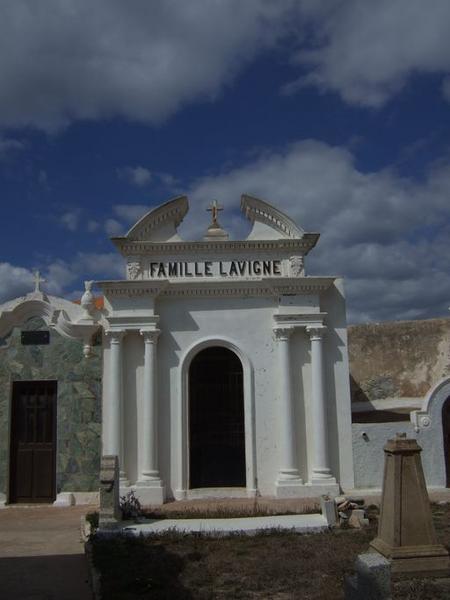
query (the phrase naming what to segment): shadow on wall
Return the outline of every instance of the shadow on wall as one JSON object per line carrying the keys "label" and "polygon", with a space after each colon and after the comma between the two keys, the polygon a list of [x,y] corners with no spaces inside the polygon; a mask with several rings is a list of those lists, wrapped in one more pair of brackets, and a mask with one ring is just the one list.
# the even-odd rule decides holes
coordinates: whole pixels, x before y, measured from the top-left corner
{"label": "shadow on wall", "polygon": [[359,384],[350,373],[350,382],[351,402],[369,402],[369,398],[363,390]]}

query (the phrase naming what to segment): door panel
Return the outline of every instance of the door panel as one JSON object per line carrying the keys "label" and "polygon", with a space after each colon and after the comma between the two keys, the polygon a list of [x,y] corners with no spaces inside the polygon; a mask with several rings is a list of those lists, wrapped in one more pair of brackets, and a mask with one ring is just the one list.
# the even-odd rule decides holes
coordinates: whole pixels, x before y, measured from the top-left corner
{"label": "door panel", "polygon": [[13,383],[11,434],[10,487],[10,502],[52,502],[55,498],[56,479],[55,474],[56,446],[56,407],[57,385],[56,381],[26,381]]}

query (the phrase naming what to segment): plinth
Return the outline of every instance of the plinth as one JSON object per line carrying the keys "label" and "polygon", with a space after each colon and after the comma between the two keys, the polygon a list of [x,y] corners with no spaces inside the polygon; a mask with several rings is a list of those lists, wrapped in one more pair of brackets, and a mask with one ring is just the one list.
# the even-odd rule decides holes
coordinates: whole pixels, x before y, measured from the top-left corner
{"label": "plinth", "polygon": [[450,559],[447,551],[442,544],[438,544],[432,518],[431,512],[420,455],[421,449],[416,440],[406,438],[406,434],[397,434],[396,438],[388,441],[384,448],[385,456],[385,465],[380,518],[377,537],[371,542],[371,546],[390,561],[393,575],[412,574],[435,576],[450,576]]}

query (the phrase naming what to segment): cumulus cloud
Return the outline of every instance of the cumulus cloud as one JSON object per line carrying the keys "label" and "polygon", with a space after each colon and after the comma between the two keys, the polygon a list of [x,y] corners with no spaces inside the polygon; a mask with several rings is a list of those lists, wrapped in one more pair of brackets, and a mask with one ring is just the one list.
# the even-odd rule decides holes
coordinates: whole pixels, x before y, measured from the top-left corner
{"label": "cumulus cloud", "polygon": [[[209,2],[206,10],[204,0],[152,2],[141,0],[126,4],[120,0],[77,0],[36,2],[32,0],[4,3],[0,23],[2,50],[0,57],[0,77],[8,83],[0,95],[0,127],[32,126],[53,132],[75,120],[108,118],[114,116],[158,124],[191,102],[214,100],[252,60],[266,50],[276,47],[301,68],[301,76],[285,85],[284,92],[294,93],[306,86],[337,92],[347,103],[379,107],[401,89],[413,73],[439,73],[447,77],[450,73],[450,38],[447,31],[450,20],[450,3],[446,0],[435,0],[428,6],[421,0],[313,0],[286,0],[277,3],[266,0]],[[137,177],[138,186],[149,182],[143,170]],[[449,97],[449,84],[447,78],[443,82],[444,96]]]}
{"label": "cumulus cloud", "polygon": [[321,232],[321,239],[307,260],[308,274],[346,276],[350,321],[396,319],[446,314],[450,298],[450,259],[447,248],[450,237],[450,205],[448,201],[448,190],[450,186],[450,162],[442,161],[429,170],[426,180],[422,184],[400,176],[393,169],[364,174],[356,168],[353,154],[347,149],[310,140],[296,143],[279,153],[266,153],[243,167],[196,180],[189,192],[191,210],[180,232],[186,237],[200,237],[206,229],[209,220],[204,211],[211,198],[217,198],[227,209],[219,216],[222,225],[240,238],[249,230],[245,219],[239,216],[238,202],[242,193],[254,194],[273,203],[295,219],[305,230]]}
{"label": "cumulus cloud", "polygon": [[33,126],[46,130],[56,130],[76,119],[94,119],[117,115],[136,120],[158,123],[186,104],[198,99],[212,100],[260,50],[269,46],[283,33],[293,2],[272,3],[265,0],[232,0],[205,4],[203,0],[151,2],[141,0],[125,3],[121,0],[98,0],[94,3],[87,0],[48,0],[44,3],[23,0],[3,4],[0,31],[2,50],[0,57],[0,73],[2,81],[8,82],[0,96],[0,124],[4,126]]}
{"label": "cumulus cloud", "polygon": [[[300,45],[293,57],[293,62],[301,66],[305,72],[298,79],[287,84],[283,91],[294,94],[305,86],[315,86],[324,91],[336,91],[348,103],[373,107],[379,107],[402,88],[413,73],[450,73],[450,37],[447,32],[450,19],[450,3],[446,0],[435,0],[427,5],[421,0],[347,0],[316,1],[304,0],[300,6],[302,26],[308,25],[313,47]],[[448,78],[443,91],[448,100]]]}
{"label": "cumulus cloud", "polygon": [[26,294],[34,289],[34,277],[31,271],[22,267],[12,265],[7,262],[2,262],[0,265],[0,303],[6,301],[15,297],[19,297]]}

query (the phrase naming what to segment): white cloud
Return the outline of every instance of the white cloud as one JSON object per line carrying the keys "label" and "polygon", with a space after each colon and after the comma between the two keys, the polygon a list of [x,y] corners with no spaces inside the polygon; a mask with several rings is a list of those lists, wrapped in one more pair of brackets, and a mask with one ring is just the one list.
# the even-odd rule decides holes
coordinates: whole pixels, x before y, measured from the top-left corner
{"label": "white cloud", "polygon": [[34,289],[34,277],[31,271],[22,267],[12,265],[6,262],[2,262],[0,265],[0,303],[26,294]]}
{"label": "white cloud", "polygon": [[[336,92],[350,104],[379,107],[400,90],[414,73],[438,73],[448,77],[450,73],[450,37],[447,30],[450,19],[450,3],[446,0],[434,0],[431,5],[419,0],[285,0],[281,2],[258,0],[210,2],[205,10],[205,0],[150,2],[143,0],[126,3],[120,0],[98,0],[94,3],[84,0],[48,0],[44,3],[24,0],[3,4],[0,31],[2,50],[0,57],[0,78],[7,83],[0,96],[0,127],[32,126],[52,132],[78,119],[96,119],[119,116],[138,121],[160,123],[189,103],[214,100],[252,60],[266,50],[277,47],[303,69],[299,79],[286,84],[285,91],[292,93],[307,85]],[[148,184],[150,174],[142,171],[137,185]],[[444,96],[449,97],[449,84],[446,78],[443,83]],[[293,39],[298,43],[292,51]]]}
{"label": "white cloud", "polygon": [[[125,279],[125,264],[121,256],[117,252],[105,253],[87,253],[79,252],[71,262],[60,259],[50,259],[39,266],[40,271],[46,281],[40,287],[49,294],[71,298],[78,298],[82,295],[74,293],[74,289],[83,289],[82,281],[88,279]],[[34,290],[34,272],[30,269],[4,262],[0,266],[0,303],[22,296]]]}
{"label": "white cloud", "polygon": [[104,228],[107,234],[111,236],[114,236],[122,234],[124,229],[123,224],[118,221],[115,219],[110,218],[105,221]]}
{"label": "white cloud", "polygon": [[320,242],[307,259],[308,274],[325,275],[333,274],[346,276],[350,320],[407,318],[412,315],[426,317],[446,313],[450,298],[450,257],[448,251],[450,208],[448,193],[450,186],[450,164],[444,161],[430,169],[426,181],[420,184],[389,170],[372,173],[362,173],[355,167],[353,155],[346,148],[334,147],[310,140],[294,144],[281,153],[266,154],[242,167],[195,181],[189,193],[191,210],[180,232],[186,237],[200,237],[206,229],[209,219],[204,210],[213,197],[218,199],[226,209],[219,218],[222,225],[239,237],[244,236],[248,228],[243,217],[238,217],[238,205],[242,192],[256,195],[278,206],[308,231],[322,232]]}
{"label": "white cloud", "polygon": [[[314,47],[312,49],[300,44],[293,60],[307,71],[299,79],[287,85],[284,91],[292,93],[307,85],[312,85],[326,91],[337,91],[347,103],[379,107],[400,90],[414,73],[450,73],[450,37],[447,32],[450,21],[450,3],[446,0],[435,0],[431,3],[425,3],[421,0],[351,0],[343,2],[333,0],[324,2],[301,2],[303,25],[309,24]],[[448,99],[448,82],[443,89]]]}
{"label": "white cloud", "polygon": [[137,166],[135,167],[126,167],[118,169],[118,173],[119,177],[127,180],[133,185],[139,187],[143,187],[147,185],[151,182],[152,178],[152,174],[149,169],[141,166]]}
{"label": "white cloud", "polygon": [[20,2],[3,3],[0,24],[2,47],[0,58],[0,78],[8,84],[2,88],[0,99],[0,126],[32,126],[51,131],[63,126],[75,119],[95,119],[117,115],[132,119],[156,123],[165,119],[184,105],[198,99],[212,100],[260,50],[270,46],[283,32],[293,0],[277,3],[258,0],[211,2],[205,7],[204,0],[152,2],[141,0],[126,3],[121,0],[98,0],[93,3],[87,0],[48,0],[44,3],[24,0]]}
{"label": "white cloud", "polygon": [[120,218],[124,220],[129,223],[134,223],[150,210],[150,207],[148,206],[137,204],[138,205],[131,204],[129,205],[115,205],[113,208],[114,213]]}

